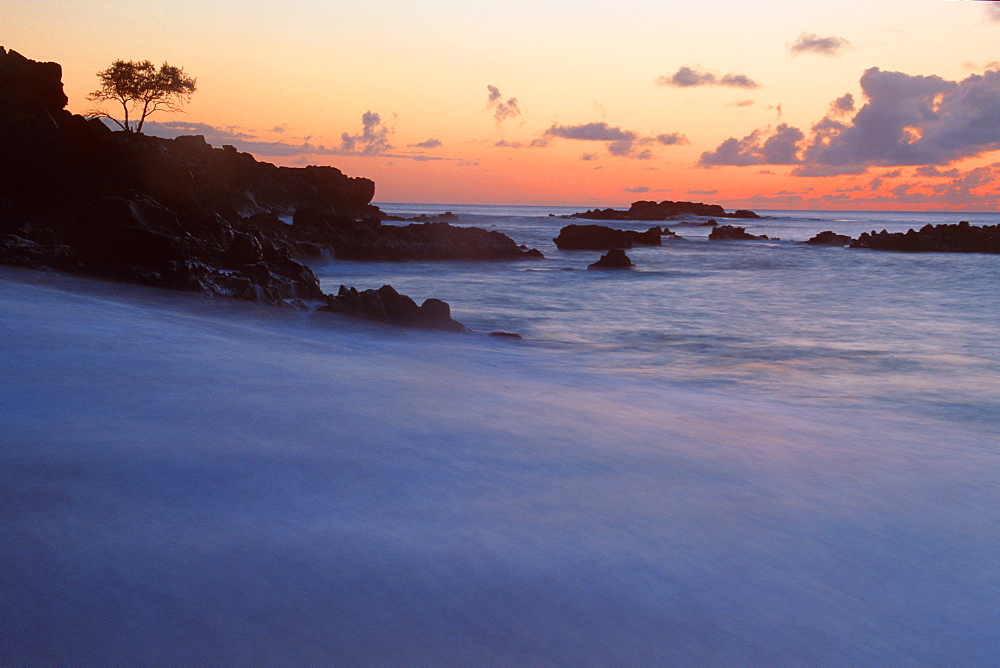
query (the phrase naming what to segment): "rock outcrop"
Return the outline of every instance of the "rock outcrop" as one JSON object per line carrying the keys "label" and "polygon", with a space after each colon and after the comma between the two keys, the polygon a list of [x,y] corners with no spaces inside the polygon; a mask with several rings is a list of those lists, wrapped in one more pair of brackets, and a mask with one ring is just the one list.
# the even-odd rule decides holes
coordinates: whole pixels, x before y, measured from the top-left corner
{"label": "rock outcrop", "polygon": [[966,220],[955,224],[926,225],[918,231],[911,229],[904,233],[890,233],[884,230],[880,232],[863,233],[851,244],[851,248],[913,252],[954,252],[977,253],[1000,253],[1000,225],[972,226]]}
{"label": "rock outcrop", "polygon": [[464,326],[451,318],[449,304],[440,300],[431,298],[426,300],[419,306],[409,296],[399,294],[391,285],[384,285],[377,290],[371,289],[361,291],[341,285],[337,295],[326,295],[327,302],[320,310],[329,311],[391,324],[412,327],[460,332],[467,330]]}
{"label": "rock outcrop", "polygon": [[595,209],[571,214],[570,217],[604,220],[627,220],[650,221],[670,220],[683,215],[694,216],[743,218],[760,218],[756,213],[746,210],[738,210],[728,214],[720,205],[714,205],[695,202],[673,201],[666,200],[661,202],[645,201],[634,201],[628,210],[606,209]]}
{"label": "rock outcrop", "polygon": [[587,270],[614,269],[626,269],[631,268],[633,264],[630,259],[622,249],[611,249],[596,262],[588,265]]}
{"label": "rock outcrop", "polygon": [[668,228],[652,227],[644,232],[617,229],[599,225],[584,225],[572,224],[562,228],[558,236],[552,240],[560,250],[603,250],[632,248],[633,244],[654,245],[661,245],[661,236],[677,236]]}
{"label": "rock outcrop", "polygon": [[709,240],[767,240],[770,238],[765,235],[754,235],[746,232],[745,228],[727,225],[714,227],[709,235]]}
{"label": "rock outcrop", "polygon": [[[199,135],[170,140],[111,130],[101,122],[67,112],[59,64],[37,62],[0,46],[0,263],[39,268],[47,268],[169,288],[199,291],[276,304],[322,301],[332,310],[400,324],[456,330],[462,327],[451,319],[447,304],[434,299],[410,309],[411,300],[386,287],[377,291],[383,310],[366,308],[373,298],[323,294],[315,274],[295,257],[326,254],[364,260],[533,258],[541,256],[497,232],[451,226],[446,222],[428,222],[400,227],[380,224],[381,210],[371,205],[375,184],[369,179],[349,177],[334,167],[286,168],[263,162],[230,146],[214,149]],[[294,215],[292,226],[278,217]]]}
{"label": "rock outcrop", "polygon": [[846,235],[837,234],[831,231],[824,231],[819,233],[803,243],[813,245],[848,246],[855,240],[851,237]]}

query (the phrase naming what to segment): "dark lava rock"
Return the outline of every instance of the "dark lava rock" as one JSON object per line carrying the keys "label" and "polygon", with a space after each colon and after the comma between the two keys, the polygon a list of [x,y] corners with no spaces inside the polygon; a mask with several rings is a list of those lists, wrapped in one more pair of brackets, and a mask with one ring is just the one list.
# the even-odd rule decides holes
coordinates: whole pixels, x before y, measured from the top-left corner
{"label": "dark lava rock", "polygon": [[501,331],[493,331],[495,332],[490,332],[489,336],[522,340],[523,338],[522,336],[516,333],[512,333]]}
{"label": "dark lava rock", "polygon": [[851,237],[844,235],[837,234],[831,231],[823,231],[803,243],[815,245],[847,246],[854,241]]}
{"label": "dark lava rock", "polygon": [[880,232],[863,233],[858,239],[851,244],[852,248],[914,252],[954,252],[977,253],[1000,253],[1000,225],[972,226],[966,220],[956,224],[926,225],[918,231],[911,229],[904,233],[890,233],[884,230]]}
{"label": "dark lava rock", "polygon": [[632,203],[627,211],[612,209],[595,209],[571,214],[571,217],[604,220],[638,220],[643,221],[666,220],[683,215],[747,218],[759,218],[753,211],[741,210],[729,214],[720,206],[694,202],[676,202],[667,200],[662,202],[644,201],[637,201]]}
{"label": "dark lava rock", "polygon": [[623,250],[619,249],[611,249],[595,263],[588,265],[588,270],[597,269],[627,269],[633,266],[631,261]]}
{"label": "dark lava rock", "polygon": [[408,296],[399,294],[391,285],[385,285],[377,290],[370,289],[362,291],[341,285],[337,296],[327,295],[327,305],[321,309],[390,324],[429,329],[452,331],[467,331],[464,326],[451,318],[449,305],[445,302],[437,299],[426,299],[420,307]]}
{"label": "dark lava rock", "polygon": [[727,225],[723,225],[714,228],[709,235],[709,240],[766,240],[769,238],[765,235],[753,235],[746,232],[745,228]]}
{"label": "dark lava rock", "polygon": [[653,227],[644,232],[622,230],[594,224],[586,225],[572,224],[562,228],[558,236],[552,240],[560,250],[608,250],[616,248],[631,248],[633,244],[656,245],[661,245],[661,236],[666,235],[675,236],[672,231],[658,227]]}

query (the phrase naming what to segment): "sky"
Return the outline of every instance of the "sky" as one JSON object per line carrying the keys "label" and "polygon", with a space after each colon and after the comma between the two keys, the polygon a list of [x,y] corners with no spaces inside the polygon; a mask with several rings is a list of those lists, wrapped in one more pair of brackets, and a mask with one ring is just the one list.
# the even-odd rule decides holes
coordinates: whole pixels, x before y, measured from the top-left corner
{"label": "sky", "polygon": [[88,113],[98,73],[116,59],[168,62],[197,78],[198,89],[182,113],[153,115],[144,131],[162,136],[201,134],[213,145],[231,144],[266,161],[289,166],[321,164],[376,181],[376,202],[402,202],[622,206],[639,199],[700,201],[750,209],[1000,210],[1000,2],[973,0],[844,0],[834,4],[793,0],[621,0],[507,0],[502,3],[467,0],[385,0],[349,3],[338,0],[0,0],[0,45],[36,60],[60,62],[71,112]]}

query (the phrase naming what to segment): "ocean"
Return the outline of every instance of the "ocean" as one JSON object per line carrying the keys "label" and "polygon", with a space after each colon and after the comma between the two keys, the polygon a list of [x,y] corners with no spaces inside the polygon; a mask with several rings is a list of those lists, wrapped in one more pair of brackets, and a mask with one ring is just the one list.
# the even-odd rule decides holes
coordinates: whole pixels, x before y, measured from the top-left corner
{"label": "ocean", "polygon": [[[945,223],[997,224],[1000,214],[760,211],[761,220],[727,221],[777,241],[709,242],[706,226],[665,223],[682,238],[628,250],[634,270],[588,271],[600,251],[557,251],[552,240],[573,208],[379,204],[389,214],[457,213],[457,224],[496,229],[546,254],[540,261],[364,263],[333,260],[312,264],[328,293],[343,283],[363,289],[389,284],[416,299],[443,298],[470,334],[415,331],[344,318],[12,268],[0,268],[0,637],[0,664],[531,665],[997,665],[1000,647],[1000,256],[890,253],[799,244],[824,229],[848,235]],[[522,340],[487,336],[493,330],[518,333]],[[643,231],[652,223],[606,222]]]}

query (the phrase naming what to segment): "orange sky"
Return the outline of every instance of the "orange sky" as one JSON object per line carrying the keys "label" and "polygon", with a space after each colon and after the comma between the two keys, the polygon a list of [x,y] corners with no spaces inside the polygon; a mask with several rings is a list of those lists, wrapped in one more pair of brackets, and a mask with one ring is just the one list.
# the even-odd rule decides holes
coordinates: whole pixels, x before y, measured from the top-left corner
{"label": "orange sky", "polygon": [[115,59],[169,61],[197,77],[199,88],[183,114],[154,116],[148,130],[155,135],[204,134],[212,144],[231,144],[282,165],[327,164],[376,181],[376,201],[620,205],[639,199],[706,201],[734,208],[927,209],[999,210],[1000,205],[1000,2],[936,0],[842,1],[835,6],[791,0],[641,1],[612,5],[591,0],[509,1],[500,6],[445,0],[350,3],[333,0],[237,2],[74,0],[5,0],[0,44],[34,59],[61,62],[72,111],[87,112],[86,94],[97,86],[95,74]]}

